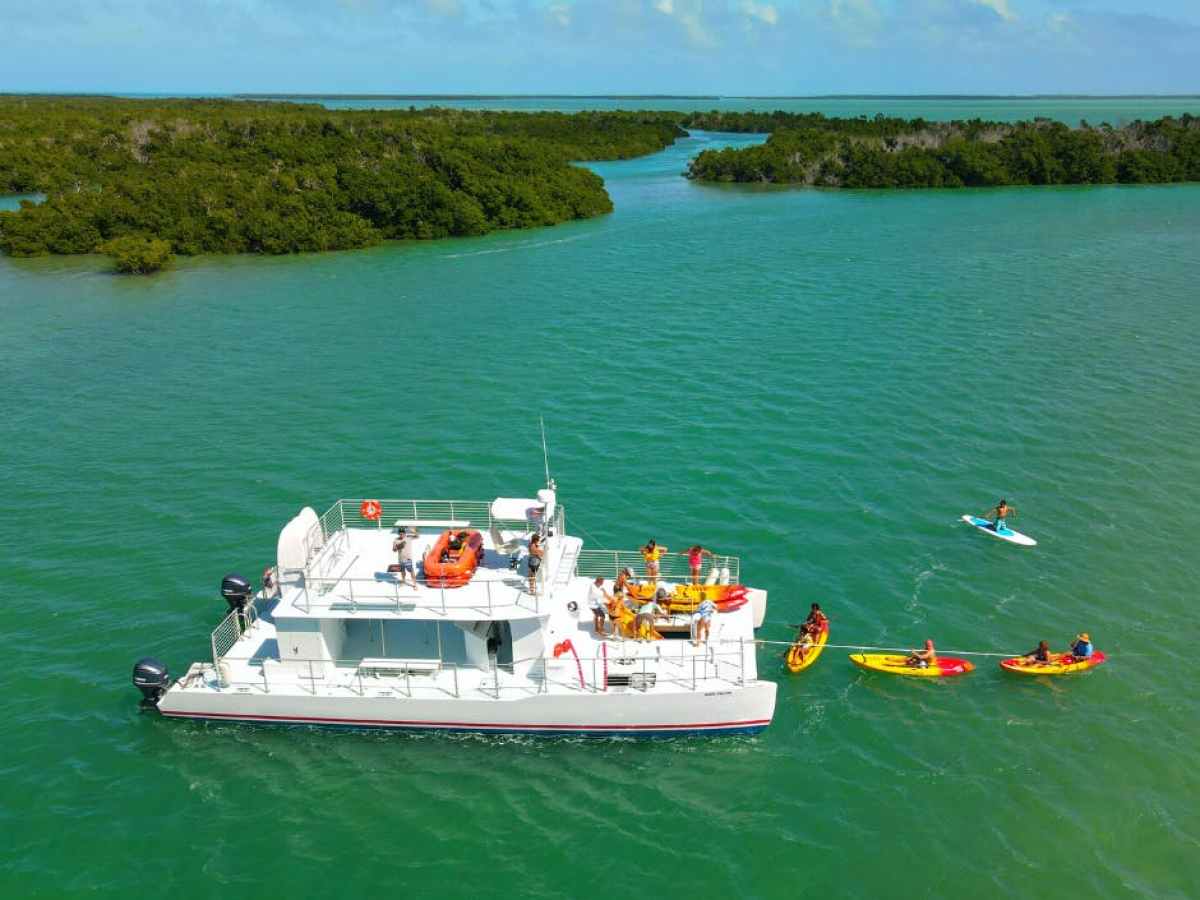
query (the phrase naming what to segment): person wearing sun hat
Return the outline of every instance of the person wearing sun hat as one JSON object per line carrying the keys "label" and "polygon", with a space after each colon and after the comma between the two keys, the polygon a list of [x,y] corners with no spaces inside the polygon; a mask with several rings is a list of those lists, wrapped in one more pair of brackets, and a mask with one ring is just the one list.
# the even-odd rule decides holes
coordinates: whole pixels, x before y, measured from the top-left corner
{"label": "person wearing sun hat", "polygon": [[1094,649],[1087,632],[1081,632],[1077,636],[1071,647],[1071,656],[1077,660],[1091,658]]}

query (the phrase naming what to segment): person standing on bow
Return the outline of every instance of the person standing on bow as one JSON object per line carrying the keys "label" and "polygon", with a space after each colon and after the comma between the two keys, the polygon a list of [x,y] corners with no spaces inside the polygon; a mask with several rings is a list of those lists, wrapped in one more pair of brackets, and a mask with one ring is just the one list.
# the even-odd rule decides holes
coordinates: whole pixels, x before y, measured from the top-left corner
{"label": "person standing on bow", "polygon": [[660,567],[659,562],[663,553],[667,552],[669,548],[657,545],[655,539],[650,539],[648,542],[641,550],[645,563],[647,579],[652,582],[656,583],[659,577],[659,571]]}
{"label": "person standing on bow", "polygon": [[694,585],[700,585],[701,571],[704,557],[707,556],[713,558],[715,554],[697,543],[688,549],[688,559],[691,577],[691,583]]}

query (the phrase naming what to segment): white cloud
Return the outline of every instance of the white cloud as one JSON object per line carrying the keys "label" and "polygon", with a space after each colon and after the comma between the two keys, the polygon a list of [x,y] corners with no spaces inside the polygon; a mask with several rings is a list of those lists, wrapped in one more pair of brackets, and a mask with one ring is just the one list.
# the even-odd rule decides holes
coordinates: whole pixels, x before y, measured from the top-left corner
{"label": "white cloud", "polygon": [[705,25],[702,14],[702,0],[679,0],[678,5],[675,0],[655,0],[654,7],[657,11],[674,19],[683,29],[689,43],[695,47],[708,48],[716,46],[717,42]]}
{"label": "white cloud", "polygon": [[1003,19],[1010,22],[1016,20],[1016,16],[1009,7],[1008,0],[975,0],[976,4],[990,9]]}
{"label": "white cloud", "polygon": [[740,7],[741,12],[749,18],[756,19],[770,26],[775,26],[779,20],[778,9],[771,3],[758,3],[753,0],[742,0]]}
{"label": "white cloud", "polygon": [[557,2],[550,5],[546,10],[551,21],[561,27],[568,27],[571,22],[571,9],[570,5],[564,2]]}

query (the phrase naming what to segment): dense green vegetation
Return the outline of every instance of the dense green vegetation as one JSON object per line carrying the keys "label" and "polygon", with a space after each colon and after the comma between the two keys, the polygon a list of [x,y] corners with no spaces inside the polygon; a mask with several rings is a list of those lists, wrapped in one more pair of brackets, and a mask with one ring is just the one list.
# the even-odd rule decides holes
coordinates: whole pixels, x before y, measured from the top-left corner
{"label": "dense green vegetation", "polygon": [[100,252],[112,257],[116,271],[131,274],[148,274],[165,268],[174,260],[170,244],[163,240],[128,235],[112,239],[102,244],[97,248]]}
{"label": "dense green vegetation", "polygon": [[0,250],[16,256],[108,252],[121,272],[148,272],[169,264],[174,254],[259,252],[278,253],[363,247],[388,238],[435,238],[552,224],[609,212],[613,207],[599,176],[571,161],[624,158],[660,151],[688,129],[771,133],[763,146],[703,152],[689,166],[688,177],[706,181],[769,182],[848,187],[943,187],[1027,184],[1200,181],[1200,119],[1187,115],[1115,128],[1082,124],[1077,130],[1044,119],[1014,125],[976,120],[938,123],[885,117],[836,119],[817,114],[738,112],[679,113],[661,112],[516,113],[444,109],[339,111],[312,104],[226,100],[119,100],[110,97],[0,97],[0,193],[41,193],[46,199],[0,215]]}
{"label": "dense green vegetation", "polygon": [[763,182],[869,188],[1169,182],[1200,181],[1200,118],[1187,115],[1119,127],[1082,125],[1075,129],[1047,120],[1009,124],[977,120],[934,123],[893,118],[830,119],[818,114],[712,113],[689,116],[688,126],[730,131],[771,131],[766,144],[747,148],[704,152],[691,162],[687,176],[702,181]]}
{"label": "dense green vegetation", "polygon": [[[613,207],[599,176],[569,161],[626,157],[661,150],[682,133],[671,116],[632,113],[528,114],[447,110],[331,111],[315,105],[234,101],[141,101],[104,98],[0,97],[0,192],[46,194],[45,202],[0,214],[0,248],[11,255],[71,254],[118,248],[138,267],[163,254],[146,250],[148,239],[166,242],[168,253],[281,253],[361,247],[386,238],[431,238],[551,224],[608,212]],[[111,243],[126,236],[143,241],[137,245]]]}

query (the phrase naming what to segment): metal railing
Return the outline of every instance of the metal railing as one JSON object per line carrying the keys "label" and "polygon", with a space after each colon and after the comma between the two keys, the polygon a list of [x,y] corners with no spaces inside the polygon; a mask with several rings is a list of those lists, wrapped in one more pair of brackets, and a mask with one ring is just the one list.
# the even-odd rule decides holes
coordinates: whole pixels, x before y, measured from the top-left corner
{"label": "metal railing", "polygon": [[541,593],[530,593],[528,579],[515,571],[498,577],[474,576],[467,584],[457,587],[447,587],[423,577],[416,580],[420,588],[416,590],[396,579],[305,576],[302,591],[302,599],[296,605],[310,613],[315,609],[347,609],[353,612],[376,610],[399,612],[416,609],[447,612],[468,609],[491,614],[495,609],[515,606],[536,613],[540,609]]}
{"label": "metal railing", "polygon": [[[568,655],[555,659],[544,655],[501,664],[494,659],[488,668],[430,658],[439,665],[436,671],[416,674],[410,669],[392,674],[364,674],[360,659],[288,659],[286,669],[277,670],[275,688],[282,683],[316,695],[319,689],[332,696],[344,694],[362,697],[370,690],[377,696],[399,695],[409,698],[417,696],[459,698],[474,691],[498,700],[506,696],[530,696],[549,693],[552,688],[571,693],[604,693],[619,688],[629,691],[651,692],[660,686],[674,685],[693,691],[716,684],[739,687],[756,680],[745,678],[747,642],[739,642],[737,649],[722,651],[711,645],[696,653],[689,643],[678,656],[668,652],[653,656],[620,657],[618,646],[610,656],[575,657]],[[222,690],[272,692],[270,667],[261,665],[261,678],[252,681],[224,678],[216,661],[212,670]],[[516,666],[530,665],[522,684],[512,673]],[[623,678],[623,684],[612,683]]]}
{"label": "metal railing", "polygon": [[[390,528],[397,519],[418,522],[469,521],[472,528],[482,530],[494,527],[509,530],[527,531],[539,524],[522,519],[501,519],[493,517],[491,501],[392,499],[378,500],[382,512],[377,520],[364,519],[361,514],[362,499],[343,498],[339,500],[319,518],[325,539],[344,528]],[[555,511],[552,524],[557,533],[561,533],[565,522],[563,508],[560,504]]]}
{"label": "metal railing", "polygon": [[[599,576],[614,579],[623,568],[630,568],[639,578],[646,575],[646,564],[640,551],[592,550],[581,550],[576,561],[576,573],[581,576],[592,578]],[[686,553],[663,553],[659,561],[659,579],[682,582],[690,579],[691,571]],[[713,570],[729,569],[729,583],[740,583],[740,557],[715,555],[703,557],[701,572],[702,581]]]}
{"label": "metal railing", "polygon": [[218,666],[221,660],[241,638],[246,632],[252,629],[257,620],[257,613],[254,603],[250,602],[241,610],[233,610],[216,626],[211,635],[212,656],[214,667]]}

